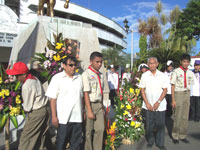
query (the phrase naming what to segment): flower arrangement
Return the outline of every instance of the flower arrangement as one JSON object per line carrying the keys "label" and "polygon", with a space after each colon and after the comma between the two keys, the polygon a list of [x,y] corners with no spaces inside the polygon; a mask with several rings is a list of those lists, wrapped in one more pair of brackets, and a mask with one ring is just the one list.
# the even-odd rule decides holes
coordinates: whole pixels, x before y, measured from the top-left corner
{"label": "flower arrangement", "polygon": [[123,138],[122,142],[126,142],[123,144],[133,144],[134,141],[138,141],[140,138],[144,133],[144,125],[142,121],[141,108],[142,104],[142,100],[140,94],[140,89],[138,88],[132,88],[131,84],[126,83],[123,90],[120,92],[120,96],[115,98],[116,103],[115,108],[116,115],[115,116],[116,126],[117,130],[116,132]]}
{"label": "flower arrangement", "polygon": [[49,82],[51,78],[51,77],[57,73],[62,71],[62,67],[61,63],[63,59],[67,57],[68,55],[72,55],[77,58],[78,61],[80,61],[79,56],[80,51],[79,46],[80,48],[80,44],[78,41],[65,38],[64,39],[62,33],[60,33],[57,35],[53,34],[54,38],[54,43],[51,43],[51,41],[47,40],[47,44],[45,48],[45,52],[43,53],[35,53],[35,55],[32,59],[33,63],[35,61],[37,62],[39,67],[40,67],[40,74],[41,76],[46,78]]}
{"label": "flower arrangement", "polygon": [[0,132],[2,131],[5,125],[7,120],[10,119],[13,124],[16,127],[14,128],[18,128],[18,124],[16,116],[21,115],[23,115],[25,118],[24,111],[22,106],[22,102],[20,88],[20,82],[16,81],[15,81],[11,78],[9,78],[5,71],[4,67],[1,64],[0,69]]}
{"label": "flower arrangement", "polygon": [[103,149],[108,150],[115,150],[118,146],[119,148],[120,142],[120,137],[121,136],[117,135],[116,130],[116,122],[113,122],[111,126],[110,125],[111,123],[109,119],[107,119],[108,114],[110,109],[108,108],[107,107],[105,114],[105,125],[106,131],[105,136],[106,134],[105,141],[105,148]]}

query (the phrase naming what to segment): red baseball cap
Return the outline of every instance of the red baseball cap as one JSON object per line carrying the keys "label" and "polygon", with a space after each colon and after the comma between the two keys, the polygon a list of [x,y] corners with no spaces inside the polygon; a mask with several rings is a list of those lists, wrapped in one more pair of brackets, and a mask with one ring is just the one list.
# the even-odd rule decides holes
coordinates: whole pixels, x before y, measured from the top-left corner
{"label": "red baseball cap", "polygon": [[14,64],[12,69],[7,69],[6,72],[8,75],[15,75],[24,74],[28,72],[29,70],[26,64],[22,62],[18,62]]}

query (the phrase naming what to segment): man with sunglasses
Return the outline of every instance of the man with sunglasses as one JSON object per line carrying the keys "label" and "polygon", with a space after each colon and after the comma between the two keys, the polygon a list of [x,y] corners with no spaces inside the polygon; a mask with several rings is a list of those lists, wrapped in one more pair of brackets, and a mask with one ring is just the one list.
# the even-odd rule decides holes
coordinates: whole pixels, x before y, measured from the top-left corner
{"label": "man with sunglasses", "polygon": [[64,69],[63,71],[54,75],[47,90],[46,95],[50,98],[50,102],[52,117],[52,123],[56,128],[57,126],[57,145],[56,143],[57,150],[65,150],[67,142],[70,142],[70,150],[80,150],[81,143],[82,139],[82,106],[83,90],[82,92],[83,87],[82,80],[81,76],[77,73],[75,72],[76,68],[77,62],[76,58],[72,56],[68,56],[62,61],[62,65]]}
{"label": "man with sunglasses", "polygon": [[49,119],[49,115],[47,105],[48,99],[49,98],[45,97],[45,92],[40,82],[36,77],[29,73],[29,70],[27,66],[22,62],[18,62],[14,64],[12,69],[5,70],[8,75],[15,75],[18,81],[19,81],[23,84],[22,87],[23,109],[27,112],[27,116],[25,120],[25,124],[20,139],[18,150],[27,150],[38,149],[42,149],[44,148],[45,138],[48,138],[47,134]]}

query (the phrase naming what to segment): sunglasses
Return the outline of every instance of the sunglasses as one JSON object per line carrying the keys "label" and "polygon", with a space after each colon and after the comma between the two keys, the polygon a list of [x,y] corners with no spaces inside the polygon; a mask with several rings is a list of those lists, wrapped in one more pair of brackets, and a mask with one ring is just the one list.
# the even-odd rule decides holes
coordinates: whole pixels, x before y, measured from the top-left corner
{"label": "sunglasses", "polygon": [[74,64],[67,64],[68,66],[73,67],[73,66],[76,67],[78,65]]}

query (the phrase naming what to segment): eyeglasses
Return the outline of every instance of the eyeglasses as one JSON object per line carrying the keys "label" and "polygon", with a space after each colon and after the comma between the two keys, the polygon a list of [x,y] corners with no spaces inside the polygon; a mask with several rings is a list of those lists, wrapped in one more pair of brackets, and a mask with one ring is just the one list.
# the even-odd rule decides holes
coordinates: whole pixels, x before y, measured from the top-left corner
{"label": "eyeglasses", "polygon": [[74,64],[67,64],[68,66],[73,67],[73,66],[76,67],[78,65]]}

